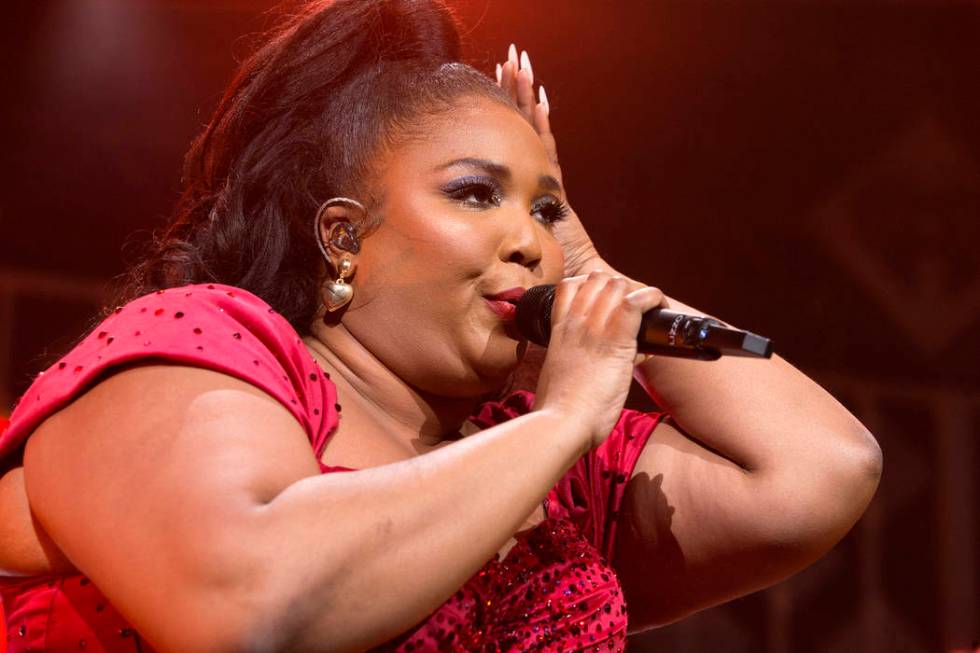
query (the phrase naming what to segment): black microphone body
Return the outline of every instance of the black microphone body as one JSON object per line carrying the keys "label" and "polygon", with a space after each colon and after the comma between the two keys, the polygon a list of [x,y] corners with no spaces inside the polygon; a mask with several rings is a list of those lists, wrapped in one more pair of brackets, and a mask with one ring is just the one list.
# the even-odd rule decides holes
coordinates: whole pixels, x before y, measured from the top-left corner
{"label": "black microphone body", "polygon": [[[746,331],[733,328],[713,318],[684,314],[665,309],[653,309],[643,314],[637,338],[638,352],[702,360],[715,360],[724,355],[731,355],[770,358],[772,353],[772,344],[771,340]],[[551,323],[551,314],[555,291],[555,285],[541,285],[528,289],[516,305],[516,324],[521,333],[531,341],[546,347],[550,339]]]}

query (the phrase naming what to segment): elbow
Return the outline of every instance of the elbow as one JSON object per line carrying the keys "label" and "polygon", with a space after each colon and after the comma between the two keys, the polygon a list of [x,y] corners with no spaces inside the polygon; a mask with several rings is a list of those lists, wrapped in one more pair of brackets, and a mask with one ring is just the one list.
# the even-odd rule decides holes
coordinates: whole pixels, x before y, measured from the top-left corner
{"label": "elbow", "polygon": [[810,496],[818,508],[814,514],[824,515],[830,528],[841,536],[857,522],[867,509],[879,485],[883,468],[883,455],[880,447],[871,433],[862,427],[848,439],[846,445],[839,447],[835,456],[830,458],[823,475],[818,475]]}
{"label": "elbow", "polygon": [[811,452],[813,457],[785,469],[765,481],[761,513],[768,515],[760,538],[812,562],[838,542],[853,528],[868,508],[879,485],[883,468],[883,454],[873,436],[866,429],[853,432],[844,441],[825,439],[835,445]]}
{"label": "elbow", "polygon": [[308,613],[298,601],[293,601],[291,610],[282,577],[266,560],[253,559],[254,567],[247,573],[242,573],[231,582],[211,584],[200,602],[201,606],[222,606],[220,615],[210,612],[216,618],[210,633],[201,633],[203,638],[213,637],[213,645],[197,647],[180,647],[180,650],[210,650],[219,653],[279,653],[303,650],[295,644],[307,623],[302,623],[302,616]]}
{"label": "elbow", "polygon": [[828,482],[837,488],[828,489],[829,496],[836,496],[838,503],[836,510],[830,511],[838,518],[832,521],[836,527],[842,530],[841,537],[855,525],[868,508],[879,486],[883,468],[883,455],[879,446],[869,431],[858,434],[862,443],[846,455],[838,468],[832,471]]}
{"label": "elbow", "polygon": [[876,481],[880,479],[883,468],[883,453],[878,442],[871,433],[866,431],[868,440],[870,461],[870,470]]}
{"label": "elbow", "polygon": [[[312,650],[307,643],[302,642],[309,624],[303,620],[303,615],[309,616],[309,606],[294,603],[292,612],[270,601],[267,596],[259,596],[259,591],[233,591],[227,588],[225,592],[212,592],[210,598],[199,602],[198,609],[212,617],[205,623],[201,621],[199,629],[187,629],[176,639],[169,633],[155,643],[162,650],[182,650],[205,651],[213,653],[282,653]],[[328,643],[322,642],[314,649],[318,651],[335,651]]]}
{"label": "elbow", "polygon": [[870,432],[862,427],[855,438],[857,445],[848,457],[847,466],[851,477],[858,486],[866,487],[869,491],[868,500],[878,486],[883,471],[883,453],[877,441]]}
{"label": "elbow", "polygon": [[[314,592],[298,584],[295,574],[290,573],[290,561],[251,550],[246,553],[223,547],[224,559],[207,556],[195,557],[183,582],[181,600],[174,600],[172,592],[152,597],[148,611],[154,618],[133,621],[134,626],[160,651],[200,651],[210,653],[281,653],[306,650],[331,651],[331,646],[321,641],[314,649],[302,641],[324,606],[324,592]],[[173,622],[185,624],[181,629],[172,629]],[[305,591],[310,601],[300,600],[299,595]],[[152,601],[166,604],[153,606]]]}
{"label": "elbow", "polygon": [[803,467],[796,466],[795,473],[799,482],[809,486],[821,495],[835,496],[839,501],[850,495],[854,501],[867,503],[878,486],[883,468],[883,456],[881,448],[872,434],[859,423],[856,428],[844,432],[838,431],[825,434],[815,440],[827,444],[813,450],[813,457],[803,462]]}
{"label": "elbow", "polygon": [[278,556],[264,565],[265,569],[254,577],[254,582],[242,588],[238,594],[242,607],[228,650],[237,653],[301,653],[305,651],[316,651],[320,653],[359,650],[350,646],[349,637],[359,630],[357,622],[345,609],[339,609],[338,581],[331,575],[293,568]]}

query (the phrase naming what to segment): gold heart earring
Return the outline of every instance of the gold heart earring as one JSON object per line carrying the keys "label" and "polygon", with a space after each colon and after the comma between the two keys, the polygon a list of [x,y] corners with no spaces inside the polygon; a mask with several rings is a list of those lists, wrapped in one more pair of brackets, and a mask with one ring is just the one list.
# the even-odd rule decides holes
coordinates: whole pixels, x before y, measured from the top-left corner
{"label": "gold heart earring", "polygon": [[[346,306],[351,300],[353,296],[353,288],[345,279],[350,275],[353,265],[350,254],[345,254],[336,268],[338,275],[336,281],[325,284],[322,290],[323,302],[328,312],[334,312]],[[353,227],[349,222],[343,221],[332,225],[329,241],[335,248],[355,253],[359,253],[359,244]],[[321,239],[321,225],[326,209],[336,204],[347,204],[356,206],[360,211],[366,213],[364,206],[359,202],[350,198],[336,197],[324,203],[318,211],[315,221],[315,235],[317,244],[325,260],[329,263],[331,259]]]}
{"label": "gold heart earring", "polygon": [[345,279],[348,275],[352,266],[350,255],[345,255],[338,267],[338,278],[333,282],[326,284],[322,291],[323,302],[328,312],[333,312],[347,305],[351,300],[353,296],[353,288]]}

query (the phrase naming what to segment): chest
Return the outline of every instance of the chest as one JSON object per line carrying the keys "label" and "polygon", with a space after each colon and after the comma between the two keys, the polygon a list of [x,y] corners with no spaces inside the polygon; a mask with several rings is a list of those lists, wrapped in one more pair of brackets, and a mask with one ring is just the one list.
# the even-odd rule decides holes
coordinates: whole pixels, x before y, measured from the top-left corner
{"label": "chest", "polygon": [[516,544],[505,560],[492,560],[482,568],[422,625],[378,650],[405,652],[427,650],[448,650],[487,653],[505,650],[583,650],[622,651],[625,647],[627,616],[621,587],[614,571],[570,521],[564,518],[548,517],[539,527],[518,536]]}

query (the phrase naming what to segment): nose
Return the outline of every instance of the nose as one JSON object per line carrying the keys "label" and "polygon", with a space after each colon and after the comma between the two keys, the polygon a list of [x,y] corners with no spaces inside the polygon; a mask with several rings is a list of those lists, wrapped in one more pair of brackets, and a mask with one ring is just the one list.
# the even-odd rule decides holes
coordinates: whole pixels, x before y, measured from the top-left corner
{"label": "nose", "polygon": [[507,217],[501,221],[505,229],[500,248],[500,257],[503,261],[517,263],[528,268],[533,268],[539,266],[542,256],[541,233],[542,225],[525,210],[516,207],[512,210],[506,211]]}

